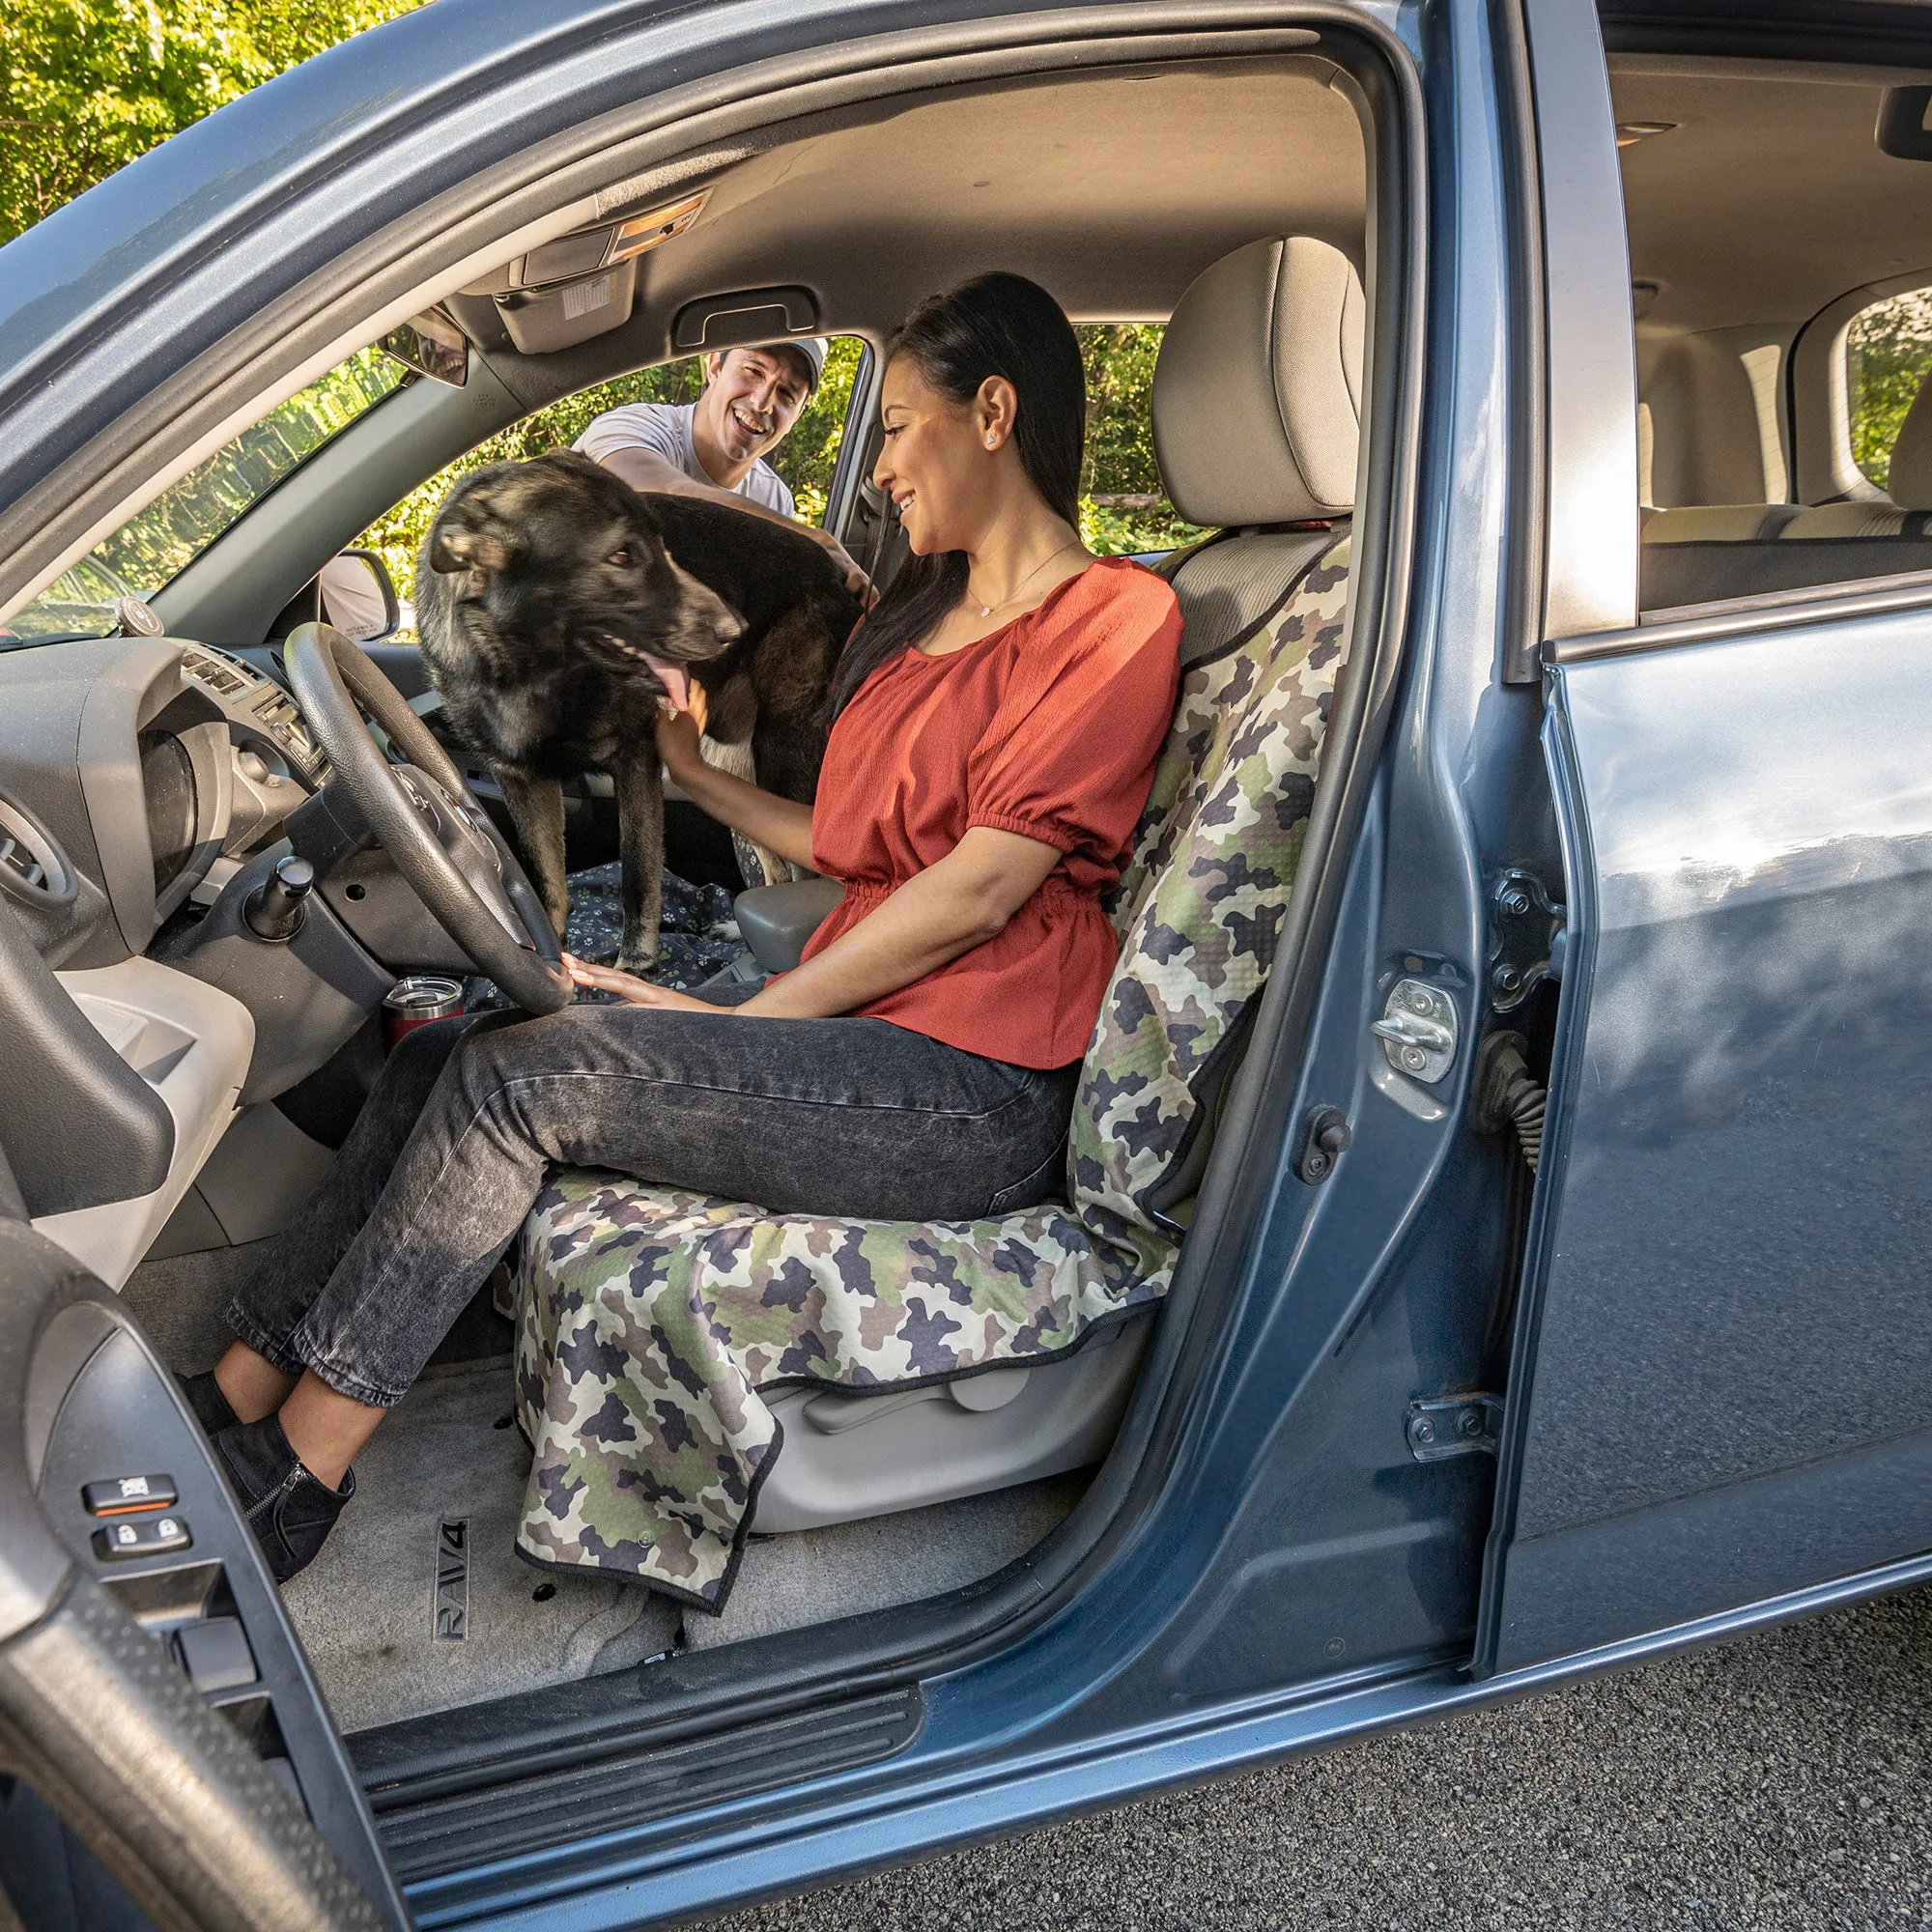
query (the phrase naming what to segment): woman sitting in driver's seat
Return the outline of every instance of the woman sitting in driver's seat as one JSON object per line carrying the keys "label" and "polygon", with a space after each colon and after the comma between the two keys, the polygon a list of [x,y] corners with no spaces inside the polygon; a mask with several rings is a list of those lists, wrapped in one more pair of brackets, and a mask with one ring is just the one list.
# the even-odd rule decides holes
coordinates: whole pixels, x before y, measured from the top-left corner
{"label": "woman sitting in driver's seat", "polygon": [[351,1459],[412,1383],[518,1232],[554,1163],[603,1168],[785,1211],[908,1220],[965,1219],[1026,1208],[1056,1192],[1077,1076],[1117,951],[1099,900],[1118,878],[1177,699],[1179,614],[1170,586],[1132,561],[1093,558],[1076,529],[1086,404],[1080,353],[1066,318],[1037,284],[996,272],[921,305],[891,344],[883,389],[884,446],[873,476],[897,506],[913,556],[845,649],[815,807],[791,804],[705,765],[690,715],[667,715],[658,734],[668,774],[710,814],[784,857],[844,882],[846,895],[791,974],[708,1001],[571,959],[575,980],[621,997],[534,1019],[501,1013],[422,1027],[399,1045],[330,1175],[227,1313],[237,1342],[186,1393],[229,1468],[278,1579],[312,1560],[355,1489]]}

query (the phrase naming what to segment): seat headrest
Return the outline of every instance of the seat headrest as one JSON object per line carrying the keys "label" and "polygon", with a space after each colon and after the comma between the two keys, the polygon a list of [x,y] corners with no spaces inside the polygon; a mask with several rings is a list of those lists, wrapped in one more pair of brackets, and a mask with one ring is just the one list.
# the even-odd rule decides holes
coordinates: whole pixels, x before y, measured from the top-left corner
{"label": "seat headrest", "polygon": [[1183,520],[1209,527],[1269,525],[1347,514],[1353,506],[1360,425],[1365,301],[1361,284],[1350,262],[1335,248],[1310,237],[1255,242],[1208,268],[1187,289],[1167,326],[1152,386],[1151,416],[1156,458],[1168,497]]}
{"label": "seat headrest", "polygon": [[1895,505],[1907,511],[1932,511],[1932,373],[1921,384],[1893,441],[1886,490]]}

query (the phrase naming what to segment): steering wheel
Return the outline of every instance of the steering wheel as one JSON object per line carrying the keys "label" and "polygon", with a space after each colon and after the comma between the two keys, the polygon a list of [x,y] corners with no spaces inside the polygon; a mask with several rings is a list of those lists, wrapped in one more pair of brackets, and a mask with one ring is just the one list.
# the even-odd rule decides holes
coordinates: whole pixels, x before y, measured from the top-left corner
{"label": "steering wheel", "polygon": [[[327,624],[307,623],[293,631],[285,643],[285,665],[298,705],[334,766],[329,783],[339,784],[410,886],[453,941],[516,1004],[534,1015],[553,1012],[571,1003],[575,993],[549,918],[517,859],[433,734],[377,665],[343,633]],[[364,712],[379,725],[406,761],[397,765],[384,756],[363,723]]]}

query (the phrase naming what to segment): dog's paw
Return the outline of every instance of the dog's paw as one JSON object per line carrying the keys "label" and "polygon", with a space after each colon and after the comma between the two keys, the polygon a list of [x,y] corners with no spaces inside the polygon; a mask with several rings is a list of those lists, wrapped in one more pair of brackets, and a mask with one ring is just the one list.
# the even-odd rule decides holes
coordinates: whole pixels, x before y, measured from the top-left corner
{"label": "dog's paw", "polygon": [[615,962],[618,970],[639,977],[648,977],[655,969],[659,956],[657,951],[644,952],[640,949],[621,949]]}

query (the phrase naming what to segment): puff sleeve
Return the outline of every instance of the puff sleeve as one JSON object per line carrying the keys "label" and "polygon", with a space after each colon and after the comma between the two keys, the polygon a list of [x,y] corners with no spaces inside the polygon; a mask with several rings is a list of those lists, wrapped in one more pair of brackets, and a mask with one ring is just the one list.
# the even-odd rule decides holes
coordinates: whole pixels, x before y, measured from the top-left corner
{"label": "puff sleeve", "polygon": [[1112,874],[1132,835],[1175,708],[1179,686],[1179,610],[1172,588],[1151,571],[1110,572],[1109,594],[1082,606],[1022,656],[993,717],[967,760],[967,822],[1037,839],[1063,853],[1077,884],[1086,869]]}

